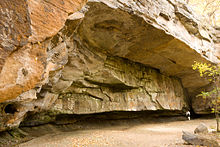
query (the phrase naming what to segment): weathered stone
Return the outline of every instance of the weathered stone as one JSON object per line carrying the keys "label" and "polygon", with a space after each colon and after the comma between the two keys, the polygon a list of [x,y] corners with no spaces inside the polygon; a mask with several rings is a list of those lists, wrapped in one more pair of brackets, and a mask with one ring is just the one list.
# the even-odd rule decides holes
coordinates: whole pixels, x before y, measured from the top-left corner
{"label": "weathered stone", "polygon": [[[19,95],[35,87],[36,85],[41,83],[42,78],[46,65],[46,60],[41,58],[46,55],[47,42],[47,38],[51,37],[54,35],[63,27],[66,20],[70,14],[75,12],[79,10],[83,6],[86,1],[84,0],[74,1],[76,0],[55,0],[51,1],[45,0],[41,1],[37,0],[29,0],[27,1],[23,0],[15,1],[1,0],[0,5],[0,96],[0,102],[3,102],[7,100],[14,99]],[[24,79],[22,74],[23,70],[24,71],[30,72]],[[39,43],[33,45],[29,43]],[[41,41],[44,41],[41,45]],[[38,73],[35,73],[37,69]],[[21,81],[16,81],[16,79]]]}
{"label": "weathered stone", "polygon": [[[154,110],[176,110],[180,112],[188,106],[189,98],[194,98],[194,96],[200,92],[200,88],[206,86],[209,82],[199,77],[198,73],[192,70],[191,66],[195,61],[202,62],[219,63],[213,41],[205,27],[202,26],[188,7],[184,4],[174,0],[149,1],[115,0],[91,0],[79,11],[85,0],[74,1],[72,0],[61,1],[55,0],[50,1],[46,0],[34,0],[25,2],[29,13],[25,18],[29,16],[31,24],[27,25],[31,28],[31,35],[27,36],[29,42],[16,49],[11,53],[0,52],[1,58],[3,59],[0,63],[3,67],[0,76],[0,102],[5,102],[1,104],[0,123],[0,130],[18,126],[27,112],[50,112],[54,115],[61,114],[76,114],[93,113],[111,111],[131,111]],[[10,113],[5,113],[6,108],[14,108]],[[50,121],[43,118],[41,123]],[[3,4],[8,2],[2,0]]]}
{"label": "weathered stone", "polygon": [[[158,5],[153,2],[150,3],[151,7],[146,10],[146,5],[139,5],[136,3],[122,1],[121,3],[114,3],[107,1],[101,1],[107,5],[107,7],[101,3],[93,2],[88,3],[89,9],[80,25],[78,32],[81,36],[81,40],[85,40],[87,45],[96,49],[97,50],[122,57],[160,69],[160,72],[181,78],[184,87],[186,88],[194,102],[198,101],[199,105],[201,106],[202,102],[199,98],[194,98],[201,90],[200,88],[206,86],[209,82],[200,77],[196,71],[193,71],[191,66],[195,61],[202,62],[208,62],[207,58],[213,62],[219,62],[217,59],[218,56],[216,52],[219,49],[213,47],[213,43],[206,30],[202,26],[194,17],[189,9],[184,4],[174,3],[168,3],[164,2],[162,7],[169,7],[164,11],[169,10],[169,12],[155,12],[155,9],[151,10],[150,8],[156,5]],[[201,111],[197,113],[210,113],[210,111],[204,107],[198,107]],[[150,16],[153,14],[158,15],[158,17]],[[127,8],[128,5],[132,6],[132,9]],[[175,15],[169,13],[171,10]],[[128,29],[130,28],[134,28],[135,25],[135,29]],[[147,12],[148,17],[145,16]],[[122,2],[125,5],[121,5]]]}
{"label": "weathered stone", "polygon": [[27,9],[27,5],[25,1],[26,0],[20,0],[18,1],[14,0],[10,1],[6,0],[1,0],[0,3],[0,73],[4,65],[5,61],[11,53],[17,49],[19,47],[24,46],[27,42],[28,38],[31,34],[30,22],[29,15]]}
{"label": "weathered stone", "polygon": [[189,132],[185,132],[183,131],[182,139],[188,143],[192,145],[198,145],[212,147],[219,147],[219,146],[218,142],[214,139],[207,137],[205,137],[193,134]]}
{"label": "weathered stone", "polygon": [[[51,93],[47,92],[41,94],[41,98],[39,95],[37,100],[36,97],[36,92],[35,90],[31,90],[26,92],[17,98],[18,102],[15,101],[10,103],[4,103],[0,105],[0,111],[1,109],[0,118],[0,123],[1,121],[0,127],[0,131],[18,126],[25,117],[27,114],[27,112],[41,111],[44,110],[44,111],[52,109],[51,108],[51,107],[54,103],[58,97],[58,95],[56,94]],[[42,119],[46,121],[43,122],[48,122],[49,120]]]}
{"label": "weathered stone", "polygon": [[0,102],[4,102],[4,101],[13,99],[18,96],[22,93],[31,89],[35,87],[42,80],[42,76],[44,72],[44,64],[46,60],[45,54],[45,50],[44,46],[40,47],[37,45],[35,45],[28,44],[19,50],[14,52],[8,57],[0,74]]}
{"label": "weathered stone", "polygon": [[43,1],[35,0],[29,0],[28,2],[27,0],[28,9],[31,21],[32,32],[32,36],[29,39],[30,42],[33,42],[44,41],[46,38],[51,37],[57,33],[64,25],[65,22],[69,15],[75,12],[80,10],[83,5],[85,4],[86,0],[41,0]]}
{"label": "weathered stone", "polygon": [[213,35],[214,36],[213,39],[215,43],[215,54],[218,58],[219,60],[220,58],[220,27],[219,27],[215,29],[214,28]]}
{"label": "weathered stone", "polygon": [[210,114],[211,110],[213,107],[212,100],[214,99],[210,98],[204,98],[201,96],[197,96],[193,97],[192,101],[192,105],[193,109],[196,114]]}
{"label": "weathered stone", "polygon": [[[82,71],[80,75],[74,75],[72,83],[67,89],[63,86],[62,94],[60,94],[60,98],[56,101],[52,109],[54,111],[58,111],[61,113],[78,113],[76,114],[112,111],[117,111],[121,110],[128,111],[157,110],[181,110],[187,106],[183,89],[181,84],[178,79],[162,75],[155,70],[148,67],[119,58],[113,57],[108,57],[102,62],[95,60],[95,55],[91,55],[84,61],[84,65],[79,66],[81,71]],[[70,79],[66,72],[74,74],[77,69],[71,67],[76,67],[77,61],[83,60],[83,58],[74,57],[73,63],[67,64],[63,70],[61,76],[66,80]],[[100,66],[91,70],[87,70],[94,66]]]}
{"label": "weathered stone", "polygon": [[[184,26],[185,22],[189,20],[197,25],[197,21],[193,18],[189,12],[182,8],[175,5],[174,6],[168,2],[163,1],[162,7],[166,7],[167,12],[160,12],[166,14],[171,17],[169,20],[163,19],[163,17],[159,15],[160,10],[155,11],[156,7],[157,4],[153,2],[148,4],[153,8],[145,7],[137,3],[121,2],[125,5],[118,4],[114,4],[114,8],[109,2],[103,1],[106,5],[95,2],[88,3],[89,7],[90,7],[84,18],[82,23],[79,29],[79,33],[83,40],[85,40],[89,46],[121,57],[127,58],[133,61],[142,63],[159,69],[163,73],[174,76],[178,76],[182,79],[183,85],[189,92],[193,92],[196,88],[207,85],[208,82],[201,79],[196,72],[192,71],[191,67],[194,61],[203,62],[208,62],[198,53],[206,52],[205,56],[209,57],[213,62],[213,46],[211,42],[207,41],[209,38],[202,40],[194,34],[190,33]],[[128,5],[132,5],[132,10],[127,10],[121,11]],[[128,13],[133,10],[134,16]],[[146,23],[146,19],[151,22]],[[150,16],[145,17],[146,13]],[[122,9],[113,9],[116,7]],[[200,40],[203,44],[199,44]],[[107,40],[104,43],[103,40]],[[156,15],[157,17],[151,16]],[[153,9],[155,5],[155,9]],[[129,29],[134,28],[136,29]]]}
{"label": "weathered stone", "polygon": [[194,131],[195,134],[206,133],[208,133],[208,129],[206,125],[204,123],[200,123],[202,124],[198,125]]}
{"label": "weathered stone", "polygon": [[[214,105],[213,103],[214,97],[209,97],[203,98],[205,97],[200,96],[197,94],[193,95],[195,96],[191,96],[193,97],[191,103],[193,109],[196,114],[210,114],[212,110],[213,107],[214,109]],[[200,95],[201,91],[209,91],[213,90],[214,85],[212,84],[210,84],[197,90]]]}

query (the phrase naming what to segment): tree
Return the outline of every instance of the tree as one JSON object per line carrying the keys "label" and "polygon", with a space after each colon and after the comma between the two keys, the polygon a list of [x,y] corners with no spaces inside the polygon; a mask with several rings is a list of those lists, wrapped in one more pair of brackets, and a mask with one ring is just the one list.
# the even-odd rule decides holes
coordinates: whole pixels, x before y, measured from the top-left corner
{"label": "tree", "polygon": [[211,64],[195,62],[196,63],[192,65],[193,70],[198,70],[200,74],[200,76],[207,79],[211,82],[213,83],[213,90],[206,92],[208,91],[203,91],[197,96],[203,96],[201,97],[206,98],[208,97],[212,99],[212,103],[214,107],[213,109],[212,107],[212,113],[215,113],[216,120],[217,126],[217,132],[220,132],[219,119],[220,100],[220,88],[219,84],[220,80],[220,66],[216,65],[211,65]]}

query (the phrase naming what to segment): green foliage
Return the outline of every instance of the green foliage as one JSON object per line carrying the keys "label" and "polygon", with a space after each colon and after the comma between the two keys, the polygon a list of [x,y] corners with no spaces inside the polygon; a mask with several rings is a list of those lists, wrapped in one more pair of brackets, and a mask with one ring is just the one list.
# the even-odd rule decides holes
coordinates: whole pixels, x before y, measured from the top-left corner
{"label": "green foliage", "polygon": [[198,70],[198,73],[199,71],[201,77],[208,79],[209,81],[213,83],[213,90],[211,91],[203,91],[198,95],[196,96],[201,96],[201,97],[205,98],[209,97],[214,99],[211,101],[214,106],[215,107],[211,109],[212,114],[213,113],[215,113],[217,122],[217,131],[220,131],[219,123],[219,119],[220,99],[220,89],[219,85],[220,79],[220,66],[212,65],[211,64],[195,62],[196,63],[192,65],[193,70]]}
{"label": "green foliage", "polygon": [[[220,100],[220,94],[219,96],[220,87],[218,87],[216,82],[218,82],[220,75],[220,67],[218,66],[205,63],[200,63],[195,61],[195,64],[192,65],[193,70],[198,70],[198,71],[200,74],[200,76],[205,78],[209,80],[209,81],[214,83],[216,87],[211,91],[208,92],[204,91],[203,91],[198,95],[196,96],[200,96],[204,98],[216,96],[214,95],[218,94],[217,99],[218,97],[218,103]],[[213,103],[216,103],[214,100]]]}
{"label": "green foliage", "polygon": [[192,65],[193,70],[198,70],[200,74],[201,77],[209,78],[207,79],[211,82],[217,78],[220,74],[220,70],[219,66],[209,64],[205,63],[200,63],[195,61],[195,64]]}

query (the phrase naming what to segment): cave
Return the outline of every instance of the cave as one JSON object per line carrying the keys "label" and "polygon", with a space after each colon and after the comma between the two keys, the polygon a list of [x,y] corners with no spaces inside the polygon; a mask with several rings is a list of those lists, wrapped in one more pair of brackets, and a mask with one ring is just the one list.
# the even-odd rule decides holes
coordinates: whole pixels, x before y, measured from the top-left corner
{"label": "cave", "polygon": [[[164,118],[185,120],[184,113],[190,109],[195,117],[205,114],[210,114],[209,109],[211,105],[210,100],[204,103],[196,95],[200,93],[201,89],[208,89],[210,82],[201,78],[197,72],[192,69],[192,65],[195,61],[209,63],[217,63],[213,48],[213,42],[209,35],[203,35],[208,32],[194,17],[192,12],[182,3],[174,4],[169,0],[157,1],[131,1],[125,2],[118,0],[107,1],[103,0],[91,0],[76,9],[70,8],[78,4],[65,5],[60,3],[55,6],[46,1],[42,1],[31,10],[27,20],[31,20],[30,27],[33,34],[24,36],[23,45],[18,45],[17,49],[8,55],[8,59],[0,63],[1,74],[5,76],[0,77],[0,102],[4,102],[3,113],[5,117],[0,118],[0,131],[10,130],[19,126],[28,130],[32,127],[42,127],[52,125],[59,128],[63,125],[71,125],[83,128],[83,124],[92,124],[119,120],[135,120],[145,118]],[[18,111],[16,104],[21,105],[22,109]],[[33,6],[32,0],[27,5]],[[44,17],[48,17],[47,24]],[[44,131],[50,128],[48,126]],[[2,55],[0,52],[0,60]]]}
{"label": "cave", "polygon": [[12,116],[15,112],[19,112],[17,110],[17,106],[14,104],[7,104],[4,108],[4,112],[7,114],[12,114]]}

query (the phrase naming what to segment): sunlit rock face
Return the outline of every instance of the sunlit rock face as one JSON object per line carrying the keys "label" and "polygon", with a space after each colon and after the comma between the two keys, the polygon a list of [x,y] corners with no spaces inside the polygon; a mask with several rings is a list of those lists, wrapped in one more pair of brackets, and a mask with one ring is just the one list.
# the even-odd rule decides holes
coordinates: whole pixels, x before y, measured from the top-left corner
{"label": "sunlit rock face", "polygon": [[6,0],[1,0],[0,5],[0,102],[5,102],[3,101],[14,99],[22,93],[34,88],[41,83],[44,78],[44,74],[46,66],[46,51],[48,44],[47,40],[56,34],[63,27],[68,15],[77,11],[82,7],[86,0],[64,0],[66,1],[55,0],[49,1],[45,0],[41,1],[37,0],[27,0],[29,1],[21,0],[18,1],[14,0],[10,1]]}
{"label": "sunlit rock face", "polygon": [[[199,89],[207,85],[208,81],[203,80],[199,76],[191,67],[194,61],[218,63],[219,61],[215,54],[214,45],[212,35],[201,24],[186,5],[176,1],[169,1],[165,0],[157,1],[148,1],[102,0],[90,0],[80,9],[85,1],[62,1],[65,3],[59,3],[55,0],[50,2],[46,1],[39,2],[34,0],[27,3],[29,15],[32,23],[30,28],[32,32],[28,39],[26,44],[18,48],[8,56],[4,58],[4,64],[1,64],[2,67],[0,79],[0,99],[1,105],[0,122],[0,130],[18,126],[23,119],[31,113],[42,112],[38,118],[41,123],[46,123],[52,121],[57,114],[87,114],[112,111],[121,111],[166,110],[182,112],[189,108],[190,103],[193,97],[199,93]],[[48,17],[48,26],[44,28],[42,23],[47,20],[44,14]],[[51,115],[43,115],[47,113]]]}

